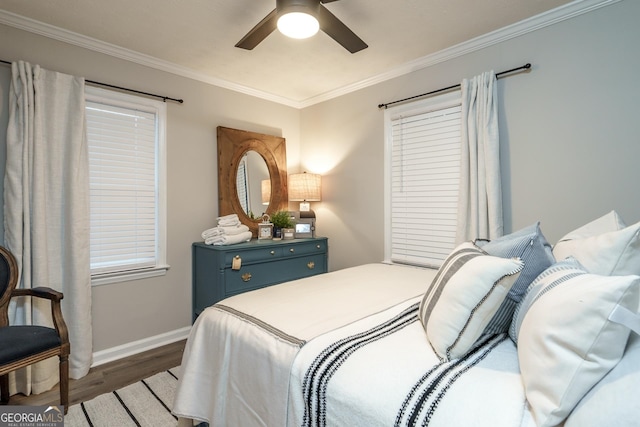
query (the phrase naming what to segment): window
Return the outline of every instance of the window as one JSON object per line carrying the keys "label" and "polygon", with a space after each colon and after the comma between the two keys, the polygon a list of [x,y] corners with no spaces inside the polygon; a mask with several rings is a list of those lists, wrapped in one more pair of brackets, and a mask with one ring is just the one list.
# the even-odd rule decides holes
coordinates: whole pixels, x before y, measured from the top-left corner
{"label": "window", "polygon": [[242,208],[245,213],[250,211],[249,204],[249,193],[247,165],[247,155],[246,152],[240,161],[238,167],[238,171],[236,177],[236,185],[238,196],[239,201]]}
{"label": "window", "polygon": [[392,262],[438,267],[455,246],[459,180],[461,113],[460,91],[385,110],[385,132],[386,136],[385,163],[385,261]]}
{"label": "window", "polygon": [[96,285],[154,276],[164,274],[168,268],[166,261],[165,129],[166,107],[163,102],[91,87],[86,87],[86,109],[90,178],[90,252],[92,284]]}

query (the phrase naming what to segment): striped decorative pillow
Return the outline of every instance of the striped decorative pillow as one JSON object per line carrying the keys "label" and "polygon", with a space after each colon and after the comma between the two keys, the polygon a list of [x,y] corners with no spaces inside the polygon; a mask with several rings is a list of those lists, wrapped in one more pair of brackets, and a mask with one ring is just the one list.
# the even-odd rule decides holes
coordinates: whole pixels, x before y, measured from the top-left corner
{"label": "striped decorative pillow", "polygon": [[489,255],[472,243],[468,242],[457,247],[444,262],[420,303],[419,316],[431,345],[438,356],[444,360],[456,359],[467,353],[485,332],[485,328],[504,300],[523,267],[523,263],[518,259],[507,259]]}
{"label": "striped decorative pillow", "polygon": [[575,259],[571,257],[554,264],[543,272],[530,284],[525,296],[515,310],[509,331],[509,335],[513,341],[517,344],[521,325],[524,318],[529,309],[537,300],[542,295],[568,279],[587,273],[583,266]]}
{"label": "striped decorative pillow", "polygon": [[542,233],[540,227],[540,221],[508,235],[489,241],[476,240],[476,245],[491,255],[506,258],[512,258],[516,257],[522,260],[524,265],[519,277],[510,290],[507,296],[486,329],[488,334],[494,334],[503,333],[508,331],[517,305],[522,299],[529,285],[538,275],[555,262],[551,246]]}
{"label": "striped decorative pillow", "polygon": [[575,259],[569,258],[545,270],[531,285],[516,314],[514,324],[517,335],[519,365],[527,399],[537,426],[546,427],[560,425],[590,389],[600,381],[621,360],[630,332],[627,319],[637,315],[640,293],[640,277],[635,275],[621,276],[604,276],[587,273]]}

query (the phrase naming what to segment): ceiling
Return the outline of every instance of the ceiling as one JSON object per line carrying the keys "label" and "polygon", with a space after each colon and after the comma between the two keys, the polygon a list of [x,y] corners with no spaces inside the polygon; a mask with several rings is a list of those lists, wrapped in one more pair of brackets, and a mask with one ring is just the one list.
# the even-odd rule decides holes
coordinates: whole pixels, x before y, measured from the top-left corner
{"label": "ceiling", "polygon": [[[323,32],[307,40],[291,40],[276,31],[251,51],[233,47],[243,36],[275,7],[275,0],[4,0],[0,4],[0,22],[12,24],[19,21],[23,27],[40,26],[40,31],[56,33],[59,39],[73,38],[76,43],[120,54],[174,72],[296,106],[304,105],[377,78],[411,66],[416,68],[428,58],[453,47],[530,18],[552,13],[570,2],[566,0],[343,0],[327,3],[326,7],[367,43],[369,47],[352,55]],[[592,3],[596,0],[578,0],[570,4]]]}

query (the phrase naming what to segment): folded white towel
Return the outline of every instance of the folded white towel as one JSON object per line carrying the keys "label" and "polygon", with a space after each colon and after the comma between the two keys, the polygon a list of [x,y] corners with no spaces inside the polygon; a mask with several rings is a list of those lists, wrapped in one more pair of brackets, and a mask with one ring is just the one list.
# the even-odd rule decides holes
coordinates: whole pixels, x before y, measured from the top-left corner
{"label": "folded white towel", "polygon": [[219,221],[218,224],[219,227],[235,227],[241,225],[241,222],[237,220],[228,220],[224,221]]}
{"label": "folded white towel", "polygon": [[221,235],[223,231],[218,227],[214,227],[204,231],[201,233],[201,237],[205,240],[209,238],[214,237]]}
{"label": "folded white towel", "polygon": [[239,219],[238,215],[234,213],[235,214],[224,215],[226,216],[221,216],[217,218],[218,222],[223,221],[238,221]]}
{"label": "folded white towel", "polygon": [[241,223],[237,214],[228,214],[230,215],[221,216],[217,218],[217,225],[219,226],[228,227],[237,226],[241,224]]}
{"label": "folded white towel", "polygon": [[227,227],[219,226],[211,228],[202,232],[201,237],[205,240],[215,237],[220,237],[224,235],[234,235],[249,231],[249,227],[243,224],[236,225]]}
{"label": "folded white towel", "polygon": [[227,227],[221,226],[218,227],[219,230],[221,230],[221,234],[226,235],[234,235],[249,231],[249,227],[243,224],[239,224],[241,225]]}
{"label": "folded white towel", "polygon": [[222,242],[223,238],[222,236],[213,236],[215,237],[210,237],[205,239],[204,242],[207,245],[218,244]]}
{"label": "folded white towel", "polygon": [[240,243],[250,241],[252,237],[252,233],[250,231],[246,231],[239,234],[233,235],[224,235],[215,237],[205,240],[205,244],[209,245],[213,244],[214,245],[228,245]]}

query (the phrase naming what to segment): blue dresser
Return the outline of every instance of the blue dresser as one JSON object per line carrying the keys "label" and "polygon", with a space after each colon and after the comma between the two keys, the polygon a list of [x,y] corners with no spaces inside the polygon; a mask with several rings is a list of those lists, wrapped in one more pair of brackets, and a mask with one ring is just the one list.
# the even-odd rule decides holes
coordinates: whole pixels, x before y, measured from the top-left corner
{"label": "blue dresser", "polygon": [[287,281],[328,272],[328,243],[327,238],[318,237],[316,238],[274,241],[270,240],[254,240],[244,243],[226,246],[212,246],[200,242],[192,244],[192,298],[193,320],[206,308],[227,297]]}

